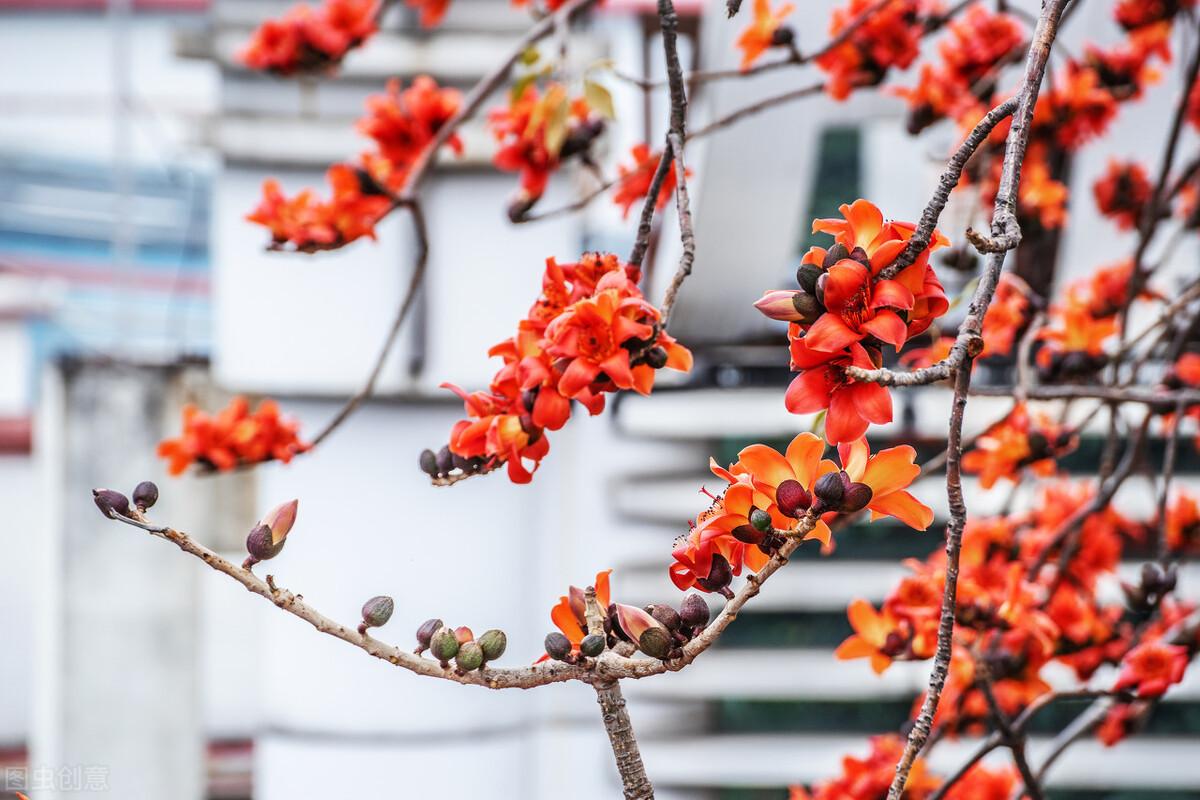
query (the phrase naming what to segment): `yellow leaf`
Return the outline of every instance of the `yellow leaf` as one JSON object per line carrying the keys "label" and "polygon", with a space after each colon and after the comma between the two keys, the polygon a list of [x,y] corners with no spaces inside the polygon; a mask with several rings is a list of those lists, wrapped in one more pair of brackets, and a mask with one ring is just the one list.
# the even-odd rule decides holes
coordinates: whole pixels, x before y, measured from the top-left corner
{"label": "yellow leaf", "polygon": [[610,120],[615,119],[615,111],[611,94],[603,85],[592,81],[584,81],[584,94],[589,106],[602,116]]}

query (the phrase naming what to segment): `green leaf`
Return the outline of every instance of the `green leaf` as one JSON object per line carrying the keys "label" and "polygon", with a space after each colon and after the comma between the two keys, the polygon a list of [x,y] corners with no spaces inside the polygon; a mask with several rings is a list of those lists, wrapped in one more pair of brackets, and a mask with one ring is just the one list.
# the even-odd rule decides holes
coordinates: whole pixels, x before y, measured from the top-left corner
{"label": "green leaf", "polygon": [[827,410],[823,409],[816,414],[811,425],[810,432],[823,437],[825,432],[825,422]]}
{"label": "green leaf", "polygon": [[602,116],[611,120],[615,119],[615,111],[611,94],[604,86],[593,81],[588,80],[583,83],[585,97],[590,107]]}
{"label": "green leaf", "polygon": [[537,73],[528,73],[517,78],[514,82],[510,90],[510,101],[514,103],[523,95],[527,87],[535,81],[537,77]]}
{"label": "green leaf", "polygon": [[539,60],[540,56],[539,52],[536,47],[530,46],[523,51],[519,58],[519,62],[525,66],[531,66]]}

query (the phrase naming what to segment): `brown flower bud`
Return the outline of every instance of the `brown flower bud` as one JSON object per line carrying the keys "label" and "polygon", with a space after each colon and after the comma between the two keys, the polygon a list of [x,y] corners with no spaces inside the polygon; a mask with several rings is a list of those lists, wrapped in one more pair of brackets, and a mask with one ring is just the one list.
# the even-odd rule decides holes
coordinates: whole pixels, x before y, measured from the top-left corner
{"label": "brown flower bud", "polygon": [[655,346],[646,351],[644,358],[646,364],[655,369],[660,369],[666,366],[668,359],[668,354],[665,348],[659,346]]}
{"label": "brown flower bud", "polygon": [[560,661],[565,661],[570,657],[572,648],[570,640],[566,636],[560,632],[555,631],[547,635],[544,641],[545,652],[553,659]]}
{"label": "brown flower bud", "polygon": [[681,625],[681,618],[677,611],[669,606],[664,604],[652,604],[645,607],[645,609],[652,617],[672,631],[678,630]]}
{"label": "brown flower bud", "polygon": [[717,553],[712,556],[712,563],[708,577],[697,580],[697,585],[708,591],[719,592],[726,590],[732,579],[732,567],[723,555]]}
{"label": "brown flower bud", "polygon": [[157,485],[150,481],[143,481],[138,484],[133,491],[132,498],[134,504],[140,512],[144,512],[155,505],[159,496],[159,491]]}
{"label": "brown flower bud", "polygon": [[739,541],[748,544],[756,545],[762,542],[767,534],[750,525],[742,525],[735,528],[731,531],[731,535]]}
{"label": "brown flower bud", "polygon": [[859,482],[852,482],[844,494],[840,510],[846,513],[851,513],[859,511],[866,507],[870,502],[873,496],[873,491],[869,485]]}
{"label": "brown flower bud", "polygon": [[453,469],[453,455],[448,445],[440,449],[436,457],[436,461],[439,474],[444,475],[448,474]]}
{"label": "brown flower bud", "polygon": [[93,495],[94,501],[97,506],[106,517],[113,518],[117,516],[129,516],[129,499],[122,493],[107,489],[93,489]]}
{"label": "brown flower bud", "polygon": [[800,482],[789,479],[780,483],[776,490],[776,505],[784,515],[798,519],[810,507],[812,500],[810,494]]}
{"label": "brown flower bud", "polygon": [[808,294],[812,295],[815,291],[816,283],[823,271],[820,267],[812,264],[804,264],[798,268],[796,275],[796,279],[799,286]]}
{"label": "brown flower bud", "polygon": [[842,478],[843,473],[837,472],[830,472],[820,477],[814,485],[813,494],[826,506],[833,511],[840,508],[845,492],[845,485]]}
{"label": "brown flower bud", "polygon": [[437,458],[436,454],[431,449],[425,449],[420,453],[419,460],[420,469],[431,477],[437,477],[439,473]]}
{"label": "brown flower bud", "polygon": [[843,244],[839,242],[832,245],[826,252],[822,265],[826,269],[840,261],[850,257],[850,250]]}
{"label": "brown flower bud", "polygon": [[710,618],[710,610],[706,601],[699,594],[691,593],[686,596],[680,605],[680,616],[682,623],[692,628],[700,628],[706,625]]}
{"label": "brown flower bud", "polygon": [[416,635],[418,646],[415,652],[418,654],[429,648],[433,635],[445,625],[441,619],[434,618],[426,621],[417,630]]}
{"label": "brown flower bud", "polygon": [[277,555],[282,549],[286,540],[275,541],[269,526],[259,523],[248,535],[246,541],[246,547],[250,556],[249,560],[251,564],[271,559]]}
{"label": "brown flower bud", "polygon": [[822,305],[813,294],[805,292],[797,292],[791,299],[793,308],[799,317],[799,322],[806,324],[813,324],[825,310]]}

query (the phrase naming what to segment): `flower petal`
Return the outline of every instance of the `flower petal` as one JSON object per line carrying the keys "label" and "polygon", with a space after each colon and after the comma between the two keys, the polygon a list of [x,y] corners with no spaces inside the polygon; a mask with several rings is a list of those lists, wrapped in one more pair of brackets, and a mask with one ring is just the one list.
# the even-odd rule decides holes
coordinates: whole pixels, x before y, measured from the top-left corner
{"label": "flower petal", "polygon": [[873,498],[867,507],[871,509],[873,520],[885,515],[889,515],[917,530],[926,530],[932,523],[934,516],[932,509],[919,502],[913,495],[906,491],[898,491],[879,497]]}

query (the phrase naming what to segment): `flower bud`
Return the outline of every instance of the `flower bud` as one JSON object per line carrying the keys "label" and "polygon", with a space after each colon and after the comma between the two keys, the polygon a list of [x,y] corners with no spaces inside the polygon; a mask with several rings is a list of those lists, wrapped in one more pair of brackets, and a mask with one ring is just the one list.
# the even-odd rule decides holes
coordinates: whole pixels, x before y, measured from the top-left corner
{"label": "flower bud", "polygon": [[799,321],[805,324],[812,324],[821,316],[825,309],[813,294],[805,293],[796,293],[792,299],[792,303],[795,310],[799,317]]}
{"label": "flower bud", "polygon": [[420,453],[419,460],[420,469],[431,477],[437,477],[439,473],[437,457],[431,449],[425,449]]}
{"label": "flower bud", "polygon": [[845,492],[845,485],[840,472],[830,472],[820,477],[815,483],[813,493],[829,509],[836,510],[840,508]]}
{"label": "flower bud", "polygon": [[159,490],[155,483],[148,481],[143,481],[138,484],[133,491],[132,498],[134,504],[142,513],[155,505],[159,496]]}
{"label": "flower bud", "polygon": [[712,562],[709,574],[706,578],[696,580],[698,585],[707,591],[724,592],[732,581],[732,570],[728,560],[722,555],[717,553],[712,556]]}
{"label": "flower bud", "polygon": [[646,351],[644,358],[646,364],[655,369],[660,369],[666,366],[669,358],[666,349],[660,346],[655,346]]}
{"label": "flower bud", "polygon": [[795,322],[801,321],[803,317],[793,299],[799,296],[807,296],[793,290],[772,290],[766,292],[754,305],[761,313],[769,318],[782,321]]}
{"label": "flower bud", "polygon": [[416,635],[418,646],[415,653],[419,654],[430,647],[431,641],[434,633],[444,626],[443,620],[435,618],[426,621],[417,630]]}
{"label": "flower bud", "polygon": [[362,608],[362,614],[363,624],[367,627],[379,627],[385,625],[390,619],[394,610],[394,599],[387,596],[377,596],[366,601]]}
{"label": "flower bud", "polygon": [[284,541],[275,542],[270,527],[260,523],[248,535],[246,541],[246,547],[250,556],[249,565],[275,557],[283,549]]}
{"label": "flower bud", "polygon": [[654,658],[665,659],[673,648],[674,642],[669,632],[662,628],[657,627],[646,629],[638,639],[638,648],[644,653]]}
{"label": "flower bud", "polygon": [[812,501],[809,493],[802,484],[795,480],[789,479],[780,483],[776,490],[776,505],[784,515],[798,519],[810,506]]}
{"label": "flower bud", "polygon": [[502,630],[496,629],[491,629],[482,634],[478,641],[483,653],[484,661],[493,661],[500,658],[504,654],[507,644],[507,639],[506,635]]}
{"label": "flower bud", "polygon": [[841,506],[841,511],[851,513],[859,511],[866,507],[870,502],[873,496],[873,491],[869,485],[859,482],[852,482],[849,487],[845,490]]}
{"label": "flower bud", "polygon": [[762,542],[767,534],[757,529],[751,525],[742,525],[735,528],[730,532],[733,537],[739,541],[748,544],[756,545]]}
{"label": "flower bud", "polygon": [[277,505],[260,520],[260,524],[265,525],[270,529],[273,542],[281,547],[283,543],[293,526],[297,516],[298,508],[298,500],[293,500]]}
{"label": "flower bud", "polygon": [[860,246],[856,246],[849,252],[849,258],[858,262],[869,269],[871,268],[869,257],[866,251]]}
{"label": "flower bud", "polygon": [[484,652],[482,647],[477,641],[469,641],[462,644],[455,656],[455,662],[458,668],[463,672],[469,672],[479,668],[484,664],[485,660]]}
{"label": "flower bud", "polygon": [[460,645],[470,641],[474,640],[474,635],[470,628],[466,626],[461,626],[453,630],[456,638]]}
{"label": "flower bud", "polygon": [[570,656],[572,647],[570,641],[565,635],[560,632],[555,631],[547,635],[544,641],[545,652],[554,660],[563,661],[567,660]]}
{"label": "flower bud", "polygon": [[771,46],[786,46],[792,44],[794,41],[795,34],[791,27],[783,26],[776,29],[772,34],[771,41]]}
{"label": "flower bud", "polygon": [[682,623],[692,628],[700,628],[706,625],[710,618],[710,611],[707,603],[699,594],[691,593],[686,596],[680,605],[680,615]]}
{"label": "flower bud", "polygon": [[681,626],[681,620],[677,611],[668,605],[662,604],[652,604],[645,607],[646,611],[659,622],[663,624],[669,631],[677,631]]}
{"label": "flower bud", "polygon": [[453,455],[448,445],[440,449],[436,457],[436,461],[439,474],[444,475],[448,474],[453,469]]}
{"label": "flower bud", "polygon": [[772,520],[769,513],[758,508],[753,508],[749,516],[750,523],[756,530],[764,532],[770,530],[772,526]]}
{"label": "flower bud", "polygon": [[850,252],[844,244],[837,242],[828,249],[822,263],[823,268],[827,269],[840,261],[850,257]]}
{"label": "flower bud", "polygon": [[448,662],[459,652],[460,644],[453,630],[447,627],[443,626],[434,633],[430,641],[430,651],[432,656],[442,663],[443,667],[448,666]]}
{"label": "flower bud", "polygon": [[581,654],[587,657],[594,658],[600,656],[603,652],[606,646],[606,639],[603,635],[595,634],[591,634],[584,637],[580,645],[580,650]]}
{"label": "flower bud", "polygon": [[619,625],[631,642],[638,642],[645,630],[652,628],[660,628],[667,633],[666,626],[645,611],[636,607],[622,604],[616,604],[617,615]]}
{"label": "flower bud", "polygon": [[128,516],[129,510],[129,502],[127,497],[119,492],[107,489],[93,489],[93,495],[94,501],[97,506],[106,517],[113,518],[117,516]]}

